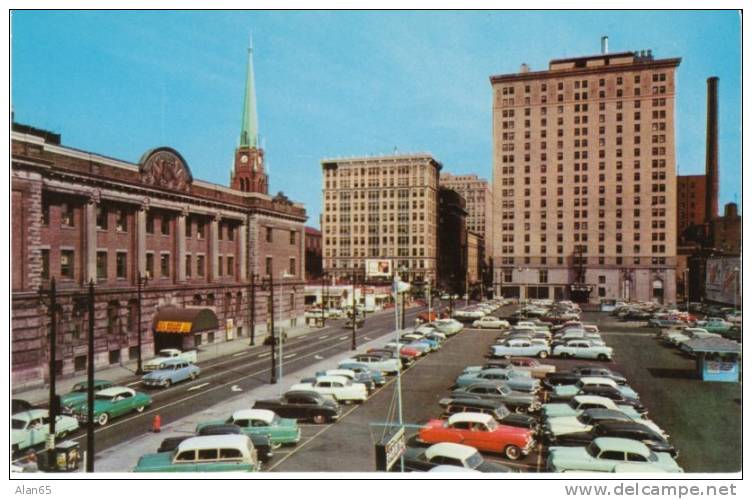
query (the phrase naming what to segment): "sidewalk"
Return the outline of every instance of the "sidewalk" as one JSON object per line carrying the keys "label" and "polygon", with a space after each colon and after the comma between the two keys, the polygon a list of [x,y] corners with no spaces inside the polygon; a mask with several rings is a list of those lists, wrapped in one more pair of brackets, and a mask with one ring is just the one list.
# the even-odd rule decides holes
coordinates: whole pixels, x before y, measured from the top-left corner
{"label": "sidewalk", "polygon": [[[198,349],[198,364],[207,361],[231,355],[249,348],[249,337],[245,336],[228,341],[202,345]],[[137,361],[129,361],[117,365],[101,368],[95,370],[95,379],[102,379],[119,383],[134,379],[137,366]],[[45,383],[34,386],[12,387],[12,397],[25,400],[35,405],[46,406],[49,402],[49,385]],[[56,379],[56,393],[60,395],[70,392],[74,385],[82,381],[86,381],[87,377],[85,374]],[[305,325],[285,330],[289,339],[298,337],[315,332],[319,332],[323,328],[315,328]],[[255,336],[255,346],[260,346],[268,335],[264,332]],[[387,313],[394,313],[392,308],[368,314],[372,316],[378,316]]]}

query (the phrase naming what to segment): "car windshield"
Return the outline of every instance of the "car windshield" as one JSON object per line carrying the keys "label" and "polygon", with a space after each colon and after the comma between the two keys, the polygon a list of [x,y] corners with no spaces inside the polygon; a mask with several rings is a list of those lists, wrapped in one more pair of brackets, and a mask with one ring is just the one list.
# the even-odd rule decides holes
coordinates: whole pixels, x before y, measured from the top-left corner
{"label": "car windshield", "polygon": [[497,408],[494,412],[497,418],[503,418],[507,416],[511,413],[509,409],[505,406],[502,406]]}
{"label": "car windshield", "polygon": [[579,402],[575,399],[573,398],[569,403],[568,405],[572,408],[577,409],[579,405]]}
{"label": "car windshield", "polygon": [[483,458],[479,452],[476,452],[468,457],[465,464],[469,468],[475,469],[483,463]]}
{"label": "car windshield", "polygon": [[83,392],[87,391],[87,387],[85,383],[79,383],[75,385],[74,385],[71,391],[72,392]]}
{"label": "car windshield", "polygon": [[490,420],[486,422],[486,424],[488,431],[495,431],[498,427],[498,423],[494,420]]}
{"label": "car windshield", "polygon": [[586,424],[590,424],[592,420],[591,416],[586,413],[583,413],[578,416],[577,415],[577,420],[581,423]]}
{"label": "car windshield", "polygon": [[12,429],[15,430],[23,430],[26,426],[26,421],[19,419],[12,419]]}
{"label": "car windshield", "polygon": [[496,387],[499,394],[506,395],[510,393],[511,393],[511,389],[504,385],[500,385]]}
{"label": "car windshield", "polygon": [[600,450],[598,446],[595,442],[590,443],[586,448],[586,452],[590,455],[594,457],[595,457],[599,456]]}
{"label": "car windshield", "polygon": [[648,457],[648,461],[651,462],[657,462],[659,461],[658,457],[656,453],[652,451],[651,450]]}

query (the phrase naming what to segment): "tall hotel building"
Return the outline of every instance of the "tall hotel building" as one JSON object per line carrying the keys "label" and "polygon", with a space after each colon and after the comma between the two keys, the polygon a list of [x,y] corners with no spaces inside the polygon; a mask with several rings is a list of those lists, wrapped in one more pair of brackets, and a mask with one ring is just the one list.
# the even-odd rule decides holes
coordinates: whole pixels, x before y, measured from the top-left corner
{"label": "tall hotel building", "polygon": [[473,174],[463,175],[453,175],[449,173],[441,173],[440,178],[440,184],[459,193],[466,201],[467,218],[466,222],[467,230],[474,232],[482,236],[484,243],[484,250],[486,258],[491,255],[492,233],[493,198],[488,181]]}
{"label": "tall hotel building", "polygon": [[493,254],[495,294],[511,297],[565,299],[595,303],[603,299],[675,301],[676,230],[676,179],[674,133],[675,71],[682,59],[655,59],[650,51],[611,53],[602,50],[601,55],[552,60],[547,71],[531,71],[524,63],[519,73],[492,76],[493,104],[493,178],[494,216]]}
{"label": "tall hotel building", "polygon": [[322,160],[323,188],[322,230],[323,236],[323,267],[326,275],[349,280],[354,273],[361,280],[366,260],[389,260],[395,269],[403,268],[402,279],[414,282],[437,282],[437,235],[439,172],[442,165],[429,154],[403,154],[398,155]]}

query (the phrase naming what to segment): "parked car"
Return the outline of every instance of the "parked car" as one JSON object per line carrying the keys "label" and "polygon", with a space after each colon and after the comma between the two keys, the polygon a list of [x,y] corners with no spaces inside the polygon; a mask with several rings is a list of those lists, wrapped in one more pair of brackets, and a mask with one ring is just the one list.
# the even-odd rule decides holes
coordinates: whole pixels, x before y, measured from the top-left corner
{"label": "parked car", "polygon": [[586,409],[599,408],[616,410],[620,410],[625,413],[636,419],[642,417],[633,407],[625,405],[618,405],[608,398],[598,396],[582,395],[577,395],[566,403],[547,403],[542,406],[543,415],[545,420],[556,417],[573,416],[577,416]]}
{"label": "parked car", "polygon": [[298,383],[292,386],[290,390],[301,391],[314,391],[326,395],[330,395],[334,397],[337,402],[343,402],[347,403],[356,402],[360,403],[366,400],[368,394],[366,386],[361,383],[353,383],[352,380],[344,376],[327,376],[316,377],[313,381],[305,383]]}
{"label": "parked car", "polygon": [[589,376],[580,378],[574,385],[563,385],[555,387],[551,394],[551,398],[562,399],[568,399],[578,394],[584,387],[609,387],[614,389],[625,398],[636,400],[639,399],[639,395],[632,388],[627,385],[620,385],[612,379],[604,377],[592,377]]}
{"label": "parked car", "polygon": [[628,414],[619,409],[591,408],[583,411],[574,416],[554,417],[545,421],[543,425],[543,434],[549,438],[567,433],[587,431],[594,426],[600,423],[607,422],[628,422],[632,421],[643,425],[667,439],[670,437],[667,433],[651,420],[646,418],[639,413],[636,417],[634,413]]}
{"label": "parked car", "polygon": [[500,473],[513,472],[513,469],[499,463],[485,460],[475,447],[456,443],[444,442],[425,448],[408,447],[404,450],[403,458],[405,471],[427,471],[435,469],[439,466],[454,466],[482,472],[496,472]]}
{"label": "parked car", "polygon": [[372,373],[370,371],[357,373],[353,370],[341,368],[342,369],[330,369],[326,371],[317,371],[314,378],[305,378],[301,380],[301,383],[310,383],[314,382],[316,378],[323,376],[343,376],[349,379],[354,383],[360,383],[366,386],[366,388],[369,392],[375,389],[376,385],[373,379]]}
{"label": "parked car", "polygon": [[439,319],[430,323],[436,325],[437,329],[441,332],[449,336],[459,333],[463,330],[464,326],[461,322],[450,318],[445,319]]}
{"label": "parked car", "polygon": [[[381,348],[369,348],[366,353],[392,359],[399,359],[403,367],[404,366],[409,366],[418,358],[423,355],[421,352],[414,348],[393,342],[385,345]],[[383,377],[385,372],[371,368],[375,372],[381,373]]]}
{"label": "parked car", "polygon": [[459,413],[453,415],[447,420],[434,419],[429,421],[425,427],[418,431],[418,441],[425,443],[438,443],[443,442],[462,443],[483,451],[501,453],[510,460],[517,460],[528,454],[532,450],[534,443],[532,432],[522,428],[499,425],[489,414],[471,413]]}
{"label": "parked car", "polygon": [[508,426],[514,426],[528,429],[536,433],[539,428],[539,424],[536,418],[526,415],[513,412],[502,402],[498,400],[483,399],[477,398],[451,399],[444,408],[441,418],[446,419],[457,413],[466,412],[471,412],[489,414],[499,423]]}
{"label": "parked car", "polygon": [[148,360],[143,363],[142,368],[144,372],[148,372],[163,368],[165,364],[164,363],[169,360],[182,360],[191,363],[197,363],[197,353],[195,350],[185,351],[181,351],[177,349],[161,349],[156,357]]}
{"label": "parked car", "polygon": [[520,371],[528,371],[533,378],[544,379],[548,374],[556,372],[556,366],[548,364],[542,364],[536,359],[524,357],[511,357],[509,360],[514,369]]}
{"label": "parked car", "polygon": [[488,315],[474,321],[473,320],[472,327],[475,328],[479,328],[486,329],[484,328],[497,329],[506,329],[510,327],[509,322],[505,320],[491,315]]}
{"label": "parked car", "polygon": [[[270,461],[273,456],[273,453],[269,437],[266,435],[250,435],[253,445],[257,452],[258,459],[263,463]],[[204,427],[198,436],[235,434],[242,434],[241,429],[234,425],[228,425],[222,424],[220,425],[211,425]],[[168,437],[162,440],[156,453],[169,452],[174,451],[180,443],[197,435],[182,435],[174,437]]]}
{"label": "parked car", "polygon": [[287,418],[280,418],[277,414],[270,410],[266,409],[246,409],[236,411],[225,420],[215,420],[199,423],[196,428],[196,433],[200,433],[201,429],[207,426],[222,424],[234,425],[240,428],[243,434],[249,435],[260,434],[269,436],[273,447],[276,448],[284,444],[294,444],[300,441],[301,431],[295,419]]}
{"label": "parked car", "polygon": [[[65,394],[60,397],[60,403],[63,413],[70,414],[66,410],[66,408],[79,404],[81,402],[86,400],[88,395],[88,384],[85,380],[74,385],[69,393]],[[94,392],[95,394],[103,389],[115,386],[111,381],[101,380],[94,380],[93,385]]]}
{"label": "parked car", "polygon": [[[15,452],[42,444],[46,441],[50,431],[50,422],[49,411],[46,409],[33,409],[27,411],[15,413],[11,417],[11,452]],[[58,415],[55,421],[55,435],[57,440],[62,440],[68,435],[75,431],[79,428],[79,423],[75,418],[64,415]]]}
{"label": "parked car", "polygon": [[682,468],[678,465],[668,453],[654,452],[640,442],[622,438],[599,437],[586,447],[550,447],[546,470],[553,472],[573,471],[594,472],[613,472],[615,466],[624,463],[647,464],[658,467],[665,472],[683,472]]}
{"label": "parked car", "polygon": [[582,358],[587,359],[610,360],[613,355],[613,350],[611,347],[594,345],[590,340],[571,340],[563,345],[558,345],[553,348],[552,355],[564,358]]}
{"label": "parked car", "polygon": [[198,436],[187,439],[179,443],[177,448],[173,451],[146,455],[141,457],[133,471],[138,472],[252,472],[260,470],[257,453],[250,438],[245,435],[217,435],[215,436]]}
{"label": "parked car", "polygon": [[387,382],[380,371],[371,370],[366,364],[358,363],[352,362],[354,363],[340,363],[339,367],[342,369],[350,370],[354,372],[356,376],[356,381],[363,382],[366,380],[370,379],[375,386],[382,386]]}
{"label": "parked car", "polygon": [[551,351],[549,346],[532,343],[529,339],[512,339],[503,344],[498,344],[490,346],[490,356],[497,358],[501,357],[524,356],[546,358],[550,355]]}
{"label": "parked car", "polygon": [[[104,426],[112,419],[133,412],[141,412],[152,403],[151,397],[145,393],[139,392],[127,387],[118,386],[114,386],[100,391],[95,394],[94,403],[94,419],[100,426]],[[86,422],[88,417],[88,405],[86,399],[73,407],[73,412],[78,420],[82,423]]]}
{"label": "parked car", "polygon": [[355,362],[364,364],[373,370],[377,370],[385,374],[396,374],[401,368],[401,363],[399,359],[393,358],[388,358],[381,355],[370,353],[364,353],[362,354],[358,354],[341,362],[339,364]]}
{"label": "parked car", "polygon": [[12,399],[12,414],[16,414],[20,412],[29,411],[35,408],[32,404],[25,400],[19,399]]}
{"label": "parked car", "polygon": [[173,359],[168,359],[161,363],[158,369],[150,371],[142,377],[142,382],[145,386],[155,388],[168,388],[172,385],[186,380],[195,380],[200,374],[200,368],[194,364],[182,359],[175,358]]}
{"label": "parked car", "polygon": [[540,390],[540,381],[535,379],[531,378],[528,372],[520,371],[515,371],[511,369],[489,369],[478,372],[466,374],[462,374],[457,378],[453,388],[456,388],[485,381],[500,382],[504,382],[510,389],[522,392],[535,393]]}
{"label": "parked car", "polygon": [[493,400],[497,400],[503,402],[511,409],[518,413],[526,413],[537,412],[542,407],[536,396],[529,393],[514,391],[503,382],[479,382],[471,385],[460,387],[451,392],[450,397],[444,398],[439,401],[440,405],[444,406],[448,404],[450,400],[461,398],[477,398]]}
{"label": "parked car", "polygon": [[702,321],[698,321],[697,326],[702,328],[711,333],[725,333],[729,331],[734,325],[734,324],[725,320],[721,318],[716,317],[712,317]]}
{"label": "parked car", "polygon": [[604,437],[610,437],[625,438],[638,441],[644,444],[653,452],[666,452],[674,458],[678,457],[678,452],[674,446],[670,444],[664,436],[643,424],[631,420],[616,422],[603,422],[590,427],[586,430],[547,436],[549,445],[562,446],[588,446],[595,438]]}
{"label": "parked car", "polygon": [[[356,328],[360,328],[364,326],[365,322],[365,316],[361,315],[357,315],[355,319],[355,324]],[[353,326],[353,322],[352,315],[349,315],[347,319],[344,324],[343,328],[350,328],[350,330]]]}
{"label": "parked car", "polygon": [[341,407],[334,399],[313,391],[288,391],[279,398],[256,400],[253,406],[254,409],[268,409],[276,413],[281,417],[292,418],[299,420],[310,420],[318,424],[332,422],[338,419],[341,414]]}
{"label": "parked car", "polygon": [[594,366],[576,366],[568,371],[563,371],[547,374],[543,382],[544,386],[549,389],[559,385],[569,385],[574,384],[583,377],[588,376],[606,377],[614,380],[618,385],[626,384],[626,379],[622,374],[612,371],[606,367]]}
{"label": "parked car", "polygon": [[421,322],[426,323],[437,320],[438,316],[436,312],[434,311],[433,311],[429,314],[428,310],[423,312],[419,313],[417,317]]}

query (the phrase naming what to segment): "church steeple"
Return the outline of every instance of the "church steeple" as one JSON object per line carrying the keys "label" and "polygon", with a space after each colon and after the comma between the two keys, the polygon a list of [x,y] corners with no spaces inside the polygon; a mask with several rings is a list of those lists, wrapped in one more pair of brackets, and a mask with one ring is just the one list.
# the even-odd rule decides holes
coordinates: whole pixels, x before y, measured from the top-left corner
{"label": "church steeple", "polygon": [[245,192],[256,192],[268,194],[268,177],[265,171],[263,149],[260,148],[258,136],[258,125],[255,90],[253,66],[253,49],[251,40],[248,50],[248,56],[241,125],[240,142],[235,152],[234,168],[231,177],[231,187]]}

